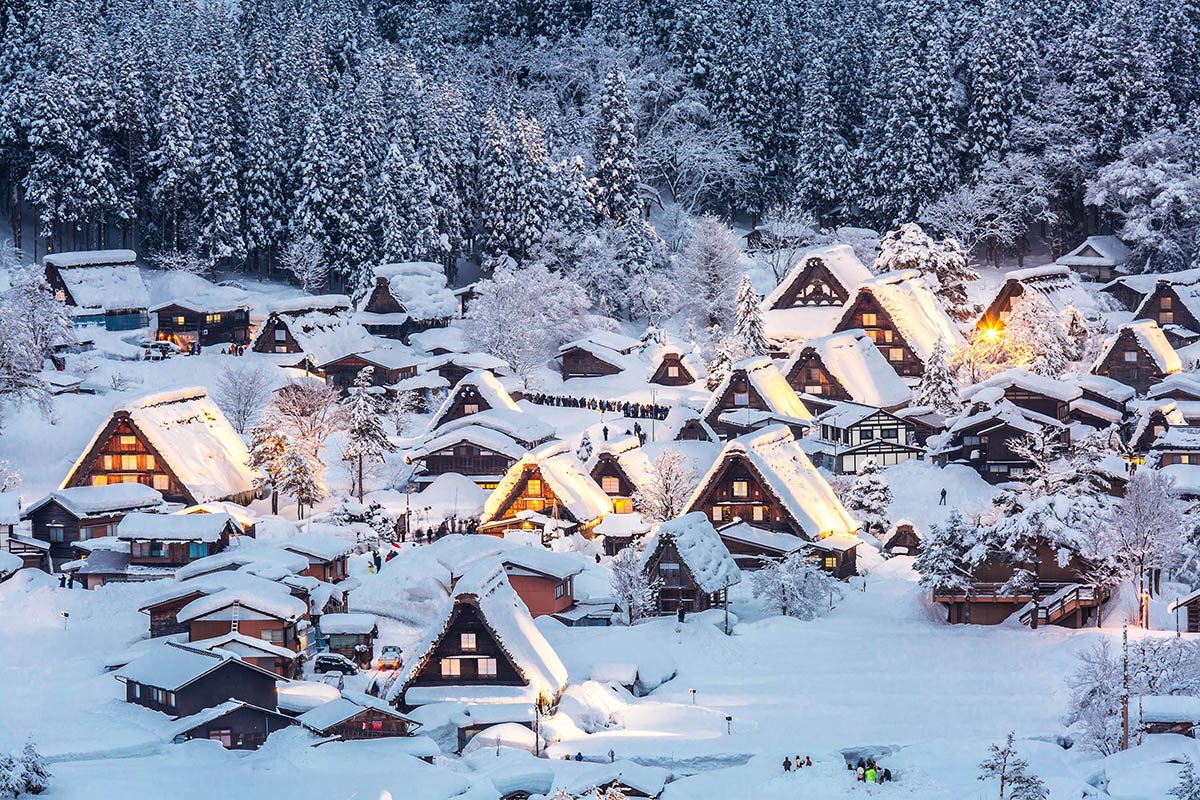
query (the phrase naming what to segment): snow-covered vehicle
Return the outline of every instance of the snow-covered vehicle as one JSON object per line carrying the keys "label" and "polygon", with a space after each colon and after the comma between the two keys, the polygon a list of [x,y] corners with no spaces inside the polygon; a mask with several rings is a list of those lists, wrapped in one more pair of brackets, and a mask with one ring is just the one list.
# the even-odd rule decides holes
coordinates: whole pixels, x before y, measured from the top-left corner
{"label": "snow-covered vehicle", "polygon": [[400,668],[403,662],[402,657],[402,649],[396,645],[384,645],[376,662],[377,669],[388,669],[395,670]]}
{"label": "snow-covered vehicle", "polygon": [[321,674],[337,672],[347,675],[354,675],[358,673],[358,667],[353,661],[338,653],[321,653],[314,657],[313,666],[314,672]]}

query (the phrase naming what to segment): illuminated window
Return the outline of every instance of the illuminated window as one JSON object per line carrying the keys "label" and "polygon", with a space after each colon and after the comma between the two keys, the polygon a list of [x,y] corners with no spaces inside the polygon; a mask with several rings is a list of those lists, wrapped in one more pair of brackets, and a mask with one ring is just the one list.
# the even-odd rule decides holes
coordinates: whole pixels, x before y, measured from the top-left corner
{"label": "illuminated window", "polygon": [[106,470],[111,470],[115,469],[115,457],[111,455],[102,455],[102,468]]}
{"label": "illuminated window", "polygon": [[863,326],[872,327],[877,325],[877,315],[873,313],[864,313],[862,316],[862,322]]}
{"label": "illuminated window", "polygon": [[824,565],[826,569],[836,569],[837,565],[837,561],[836,557],[829,556],[824,559]]}
{"label": "illuminated window", "polygon": [[1165,296],[1160,299],[1160,309],[1172,309],[1172,298],[1169,296]]}
{"label": "illuminated window", "polygon": [[1138,360],[1137,355],[1138,357],[1137,351],[1130,350],[1124,352],[1124,361],[1129,362],[1135,362]]}
{"label": "illuminated window", "polygon": [[91,479],[91,484],[94,486],[103,486],[108,484],[108,476],[104,475],[93,475]]}
{"label": "illuminated window", "polygon": [[542,482],[540,479],[532,478],[528,481],[527,488],[527,495],[535,497],[540,497],[542,494]]}
{"label": "illuminated window", "polygon": [[181,316],[176,316],[174,319],[175,325],[178,327],[182,327],[185,325],[186,321],[185,317]]}
{"label": "illuminated window", "polygon": [[475,414],[479,412],[479,407],[478,403],[465,403],[464,406],[464,414]]}
{"label": "illuminated window", "polygon": [[497,676],[497,660],[494,658],[477,659],[478,677],[493,678]]}
{"label": "illuminated window", "polygon": [[711,512],[711,519],[716,522],[722,521],[723,517],[722,511],[722,507],[718,506],[713,506]]}
{"label": "illuminated window", "polygon": [[152,470],[156,468],[156,463],[154,455],[144,455],[143,458],[143,469]]}
{"label": "illuminated window", "polygon": [[118,445],[123,450],[131,450],[136,449],[138,442],[136,437],[132,435],[120,435],[118,438]]}
{"label": "illuminated window", "polygon": [[460,647],[465,652],[471,652],[475,651],[477,646],[476,635],[475,633],[462,633],[460,636]]}
{"label": "illuminated window", "polygon": [[168,476],[160,473],[153,474],[153,483],[152,481],[153,488],[159,491],[165,491],[169,489],[170,482]]}
{"label": "illuminated window", "polygon": [[753,520],[760,522],[766,520],[766,506],[757,505],[753,507]]}
{"label": "illuminated window", "polygon": [[618,477],[612,476],[603,476],[601,480],[601,486],[603,491],[607,494],[613,495],[620,493],[620,481]]}
{"label": "illuminated window", "polygon": [[735,498],[745,498],[749,496],[749,485],[747,480],[736,480],[732,482],[732,493]]}
{"label": "illuminated window", "polygon": [[679,377],[680,373],[679,367],[674,365],[669,365],[667,368],[667,376],[671,378],[675,378]]}
{"label": "illuminated window", "polygon": [[889,360],[894,361],[902,361],[904,358],[904,351],[900,348],[889,348]]}
{"label": "illuminated window", "polygon": [[134,471],[138,469],[138,460],[136,455],[121,455],[121,469],[125,471]]}
{"label": "illuminated window", "polygon": [[278,344],[275,348],[275,353],[287,353],[289,348],[284,344]]}
{"label": "illuminated window", "polygon": [[1174,321],[1173,316],[1174,318],[1173,312],[1168,311],[1160,312],[1160,316],[1159,323],[1162,325],[1168,325],[1173,324]]}
{"label": "illuminated window", "polygon": [[440,663],[440,670],[442,678],[456,678],[461,676],[461,665],[459,660],[454,658],[443,658]]}
{"label": "illuminated window", "polygon": [[219,324],[222,320],[222,316],[219,312],[215,314],[210,314],[206,315],[206,324]]}
{"label": "illuminated window", "polygon": [[804,391],[809,394],[814,395],[821,395],[823,390],[822,384],[809,384],[804,386]]}

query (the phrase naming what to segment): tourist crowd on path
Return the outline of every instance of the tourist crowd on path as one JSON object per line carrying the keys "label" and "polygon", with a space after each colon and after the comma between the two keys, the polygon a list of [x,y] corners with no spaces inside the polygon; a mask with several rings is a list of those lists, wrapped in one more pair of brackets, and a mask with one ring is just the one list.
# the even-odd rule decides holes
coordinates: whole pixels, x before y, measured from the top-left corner
{"label": "tourist crowd on path", "polygon": [[640,403],[632,403],[628,401],[604,400],[583,397],[551,395],[543,393],[532,393],[523,398],[534,404],[555,407],[575,408],[612,413],[619,413],[623,416],[631,418],[664,420],[670,411],[669,407],[656,404]]}
{"label": "tourist crowd on path", "polygon": [[[856,765],[847,762],[847,770],[854,772],[858,782],[872,783],[879,784],[892,781],[892,775],[889,769],[881,767],[873,758],[864,759],[860,758]],[[783,771],[787,773],[807,767],[814,766],[809,756],[802,757],[796,754],[794,760],[786,756],[783,761]]]}

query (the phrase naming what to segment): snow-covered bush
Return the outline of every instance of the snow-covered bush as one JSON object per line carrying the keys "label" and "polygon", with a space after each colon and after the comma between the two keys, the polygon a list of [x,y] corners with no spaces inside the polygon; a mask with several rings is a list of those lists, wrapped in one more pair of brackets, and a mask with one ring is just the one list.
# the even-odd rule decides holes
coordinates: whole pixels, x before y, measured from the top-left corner
{"label": "snow-covered bush", "polygon": [[750,574],[753,594],[771,610],[778,614],[809,620],[828,610],[841,594],[839,582],[822,569],[816,561],[804,553],[796,552],[779,561],[764,558],[761,568]]}
{"label": "snow-covered bush", "polygon": [[627,623],[631,625],[638,620],[650,615],[657,609],[658,597],[661,582],[650,578],[646,570],[642,569],[640,553],[636,547],[631,546],[623,549],[613,558],[612,565],[611,587],[615,601],[626,611]]}

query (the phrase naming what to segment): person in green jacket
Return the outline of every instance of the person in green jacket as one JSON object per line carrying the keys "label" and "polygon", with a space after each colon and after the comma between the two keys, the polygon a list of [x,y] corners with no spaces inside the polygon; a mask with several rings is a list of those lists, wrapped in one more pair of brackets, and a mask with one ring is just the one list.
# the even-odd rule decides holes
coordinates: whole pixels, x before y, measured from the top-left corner
{"label": "person in green jacket", "polygon": [[878,775],[876,768],[872,766],[866,770],[865,780],[869,783],[877,783],[877,779]]}

